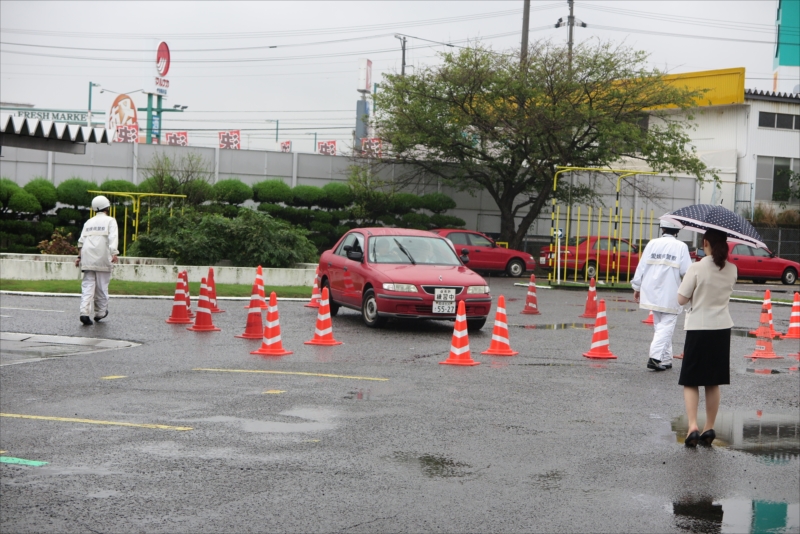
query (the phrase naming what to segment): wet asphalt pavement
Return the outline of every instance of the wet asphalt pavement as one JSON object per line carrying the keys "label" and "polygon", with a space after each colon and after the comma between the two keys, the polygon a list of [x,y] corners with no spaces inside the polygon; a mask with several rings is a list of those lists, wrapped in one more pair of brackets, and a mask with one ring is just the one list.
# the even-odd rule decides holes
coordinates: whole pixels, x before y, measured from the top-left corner
{"label": "wet asphalt pavement", "polygon": [[[78,298],[1,295],[2,338],[0,361],[0,448],[5,456],[48,463],[40,466],[0,463],[0,531],[11,532],[598,532],[758,531],[768,521],[774,532],[800,532],[800,376],[795,359],[749,361],[756,339],[733,336],[731,386],[723,386],[718,441],[712,449],[687,450],[682,444],[685,420],[678,359],[673,370],[655,374],[645,368],[652,331],[629,293],[599,292],[607,301],[610,347],[617,360],[593,361],[583,357],[592,339],[591,320],[580,319],[586,297],[584,291],[538,290],[540,316],[521,315],[526,291],[514,279],[490,278],[493,296],[505,295],[513,357],[482,357],[491,340],[493,315],[482,331],[468,336],[475,368],[438,365],[448,357],[453,322],[393,322],[379,330],[366,329],[357,313],[344,309],[332,321],[336,347],[316,347],[302,344],[313,337],[316,312],[299,302],[279,301],[283,346],[294,354],[266,359],[248,354],[262,343],[233,337],[245,330],[247,301],[221,300],[213,320],[222,332],[196,333],[166,322],[172,301],[112,298],[109,318],[89,328],[78,322]],[[79,337],[123,341],[121,348],[81,344],[87,352],[45,341],[35,350],[7,333]],[[730,306],[737,328],[758,327],[760,306],[733,302]],[[790,307],[774,307],[776,330],[786,332]],[[73,419],[182,427],[190,430],[97,424]],[[796,341],[774,341],[775,351],[784,356],[800,348]],[[682,352],[682,316],[675,334],[675,354]],[[62,420],[19,418],[11,415],[54,417]]]}

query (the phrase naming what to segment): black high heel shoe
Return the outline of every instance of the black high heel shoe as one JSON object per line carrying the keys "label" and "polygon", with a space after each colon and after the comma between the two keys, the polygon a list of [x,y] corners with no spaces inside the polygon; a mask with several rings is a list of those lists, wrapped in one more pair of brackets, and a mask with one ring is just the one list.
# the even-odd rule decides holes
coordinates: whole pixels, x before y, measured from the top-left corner
{"label": "black high heel shoe", "polygon": [[704,432],[699,436],[699,444],[708,447],[710,447],[716,436],[714,429],[709,430]]}
{"label": "black high heel shoe", "polygon": [[692,432],[686,437],[685,442],[685,446],[693,448],[696,447],[701,437],[698,430]]}

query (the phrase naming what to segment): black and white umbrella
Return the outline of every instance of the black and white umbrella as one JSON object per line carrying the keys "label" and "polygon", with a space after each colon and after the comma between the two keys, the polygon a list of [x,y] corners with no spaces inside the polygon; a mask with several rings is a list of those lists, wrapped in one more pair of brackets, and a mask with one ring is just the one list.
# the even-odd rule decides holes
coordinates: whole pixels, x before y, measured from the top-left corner
{"label": "black and white umbrella", "polygon": [[670,219],[684,225],[684,229],[703,234],[707,229],[713,229],[721,231],[727,235],[729,241],[741,243],[760,248],[766,248],[761,236],[757,231],[747,220],[733,212],[719,205],[703,204],[698,204],[682,208],[664,215],[660,219]]}

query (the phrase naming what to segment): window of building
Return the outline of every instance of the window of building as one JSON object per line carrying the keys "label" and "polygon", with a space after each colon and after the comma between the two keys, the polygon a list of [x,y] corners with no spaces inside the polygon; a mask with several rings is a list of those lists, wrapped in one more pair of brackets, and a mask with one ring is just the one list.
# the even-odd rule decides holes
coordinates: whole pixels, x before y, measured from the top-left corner
{"label": "window of building", "polygon": [[796,173],[800,171],[800,159],[785,158],[765,156],[757,156],[756,180],[755,199],[763,201],[789,201],[789,189],[791,173],[789,172],[793,169]]}
{"label": "window of building", "polygon": [[776,114],[774,113],[763,112],[759,112],[759,121],[758,126],[763,127],[774,128],[775,124]]}
{"label": "window of building", "polygon": [[791,166],[791,158],[774,158],[773,177],[773,187],[772,200],[777,201],[789,201],[789,189]]}
{"label": "window of building", "polygon": [[780,129],[793,129],[793,122],[794,116],[787,114],[782,114],[778,113],[777,116],[776,127]]}
{"label": "window of building", "polygon": [[800,115],[795,115],[794,118],[794,129],[796,130],[800,130]]}

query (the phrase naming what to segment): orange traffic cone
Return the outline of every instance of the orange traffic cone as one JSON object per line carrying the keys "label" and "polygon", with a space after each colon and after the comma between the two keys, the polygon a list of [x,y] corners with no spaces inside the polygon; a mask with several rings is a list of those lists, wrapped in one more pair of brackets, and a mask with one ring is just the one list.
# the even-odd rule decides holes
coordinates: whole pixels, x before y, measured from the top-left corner
{"label": "orange traffic cone", "polygon": [[601,359],[615,359],[618,357],[609,350],[609,339],[607,327],[605,301],[599,299],[597,316],[593,334],[591,346],[589,351],[582,355],[588,358]]}
{"label": "orange traffic cone", "polygon": [[767,304],[762,304],[761,319],[761,323],[757,331],[758,332],[756,342],[755,351],[750,355],[744,357],[754,359],[777,359],[782,358],[774,352],[772,344],[772,338],[769,332],[769,316]]}
{"label": "orange traffic cone", "polygon": [[187,313],[188,317],[191,319],[195,317],[195,313],[191,309],[191,303],[190,290],[188,278],[188,271],[184,270],[181,274],[184,283],[186,303]]}
{"label": "orange traffic cone", "polygon": [[[248,309],[255,306],[264,309],[268,307],[266,302],[263,281],[263,271],[260,265],[257,268],[256,274],[251,293],[251,302],[244,308]],[[254,301],[254,297],[257,297],[257,301]]]}
{"label": "orange traffic cone", "polygon": [[800,339],[800,293],[795,291],[791,312],[788,331],[788,332],[780,337],[783,339]]}
{"label": "orange traffic cone", "polygon": [[654,318],[653,313],[654,312],[650,311],[648,317],[644,320],[642,320],[642,323],[645,324],[654,325]]}
{"label": "orange traffic cone", "polygon": [[525,305],[521,313],[524,314],[536,315],[540,314],[538,307],[538,303],[536,293],[535,279],[535,275],[531,274],[530,282],[529,283],[526,301]]}
{"label": "orange traffic cone", "polygon": [[214,326],[212,321],[210,308],[209,307],[209,300],[208,291],[205,277],[201,281],[200,296],[198,300],[198,308],[195,323],[192,327],[188,327],[187,330],[196,331],[220,331],[220,329]]}
{"label": "orange traffic cone", "polygon": [[187,311],[183,277],[179,275],[176,285],[172,311],[170,316],[166,321],[166,323],[173,324],[191,324],[191,320],[188,315]]}
{"label": "orange traffic cone", "polygon": [[752,331],[748,332],[750,335],[754,335],[758,337],[768,337],[772,339],[780,338],[780,334],[775,331],[772,318],[771,294],[770,290],[766,290],[762,306],[767,308],[767,313],[768,321],[765,325],[762,321],[758,328]]}
{"label": "orange traffic cone", "polygon": [[513,356],[519,353],[510,349],[509,338],[505,305],[505,299],[503,295],[499,295],[491,343],[488,350],[481,353],[485,355],[506,356]]}
{"label": "orange traffic cone", "polygon": [[342,342],[335,340],[332,333],[332,322],[330,313],[328,289],[323,287],[318,313],[314,337],[311,340],[304,342],[304,344],[330,346],[342,344]]}
{"label": "orange traffic cone", "polygon": [[583,314],[578,317],[589,318],[595,319],[597,316],[597,302],[596,283],[594,277],[590,279],[590,283],[588,292],[587,299],[585,306],[585,310]]}
{"label": "orange traffic cone", "polygon": [[225,311],[220,309],[217,306],[217,302],[216,287],[214,277],[214,272],[213,267],[210,266],[207,281],[207,286],[209,301],[209,308],[211,313],[221,313]]}
{"label": "orange traffic cone", "polygon": [[274,356],[279,356],[292,354],[292,351],[288,351],[283,348],[281,338],[276,293],[273,291],[270,296],[269,304],[267,310],[267,320],[263,332],[263,337],[262,346],[251,354]]}
{"label": "orange traffic cone", "polygon": [[245,331],[241,334],[234,337],[249,339],[261,339],[264,333],[263,327],[261,301],[255,283],[252,291],[251,298]]}
{"label": "orange traffic cone", "polygon": [[451,343],[451,347],[448,359],[438,363],[448,365],[475,366],[481,363],[472,360],[469,346],[468,331],[466,319],[466,310],[464,301],[459,301],[457,310],[457,314]]}
{"label": "orange traffic cone", "polygon": [[312,296],[310,302],[305,305],[305,307],[319,308],[319,303],[321,296],[319,286],[319,267],[317,267],[315,273],[315,277],[312,292]]}

